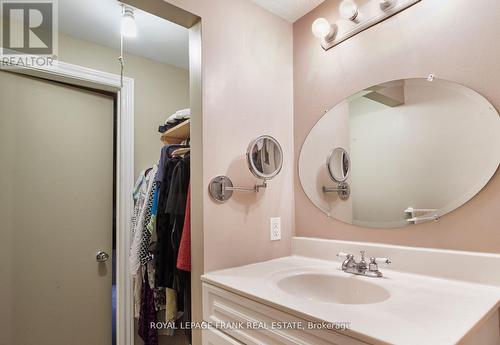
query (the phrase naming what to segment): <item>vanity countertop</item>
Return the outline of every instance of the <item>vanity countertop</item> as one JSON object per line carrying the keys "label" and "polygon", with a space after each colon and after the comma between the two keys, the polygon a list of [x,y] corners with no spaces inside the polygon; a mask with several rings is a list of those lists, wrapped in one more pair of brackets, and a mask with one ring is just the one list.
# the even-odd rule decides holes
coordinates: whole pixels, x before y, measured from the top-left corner
{"label": "vanity countertop", "polygon": [[[350,329],[342,333],[357,339],[374,344],[400,344],[411,345],[434,344],[445,345],[458,343],[472,331],[478,328],[500,307],[500,287],[475,283],[433,277],[381,268],[384,274],[384,278],[373,278],[348,274],[340,270],[340,262],[294,255],[259,263],[207,273],[202,277],[203,281],[307,320],[321,322],[350,322]],[[306,290],[302,299],[280,289],[276,283],[281,277],[310,272],[366,281],[386,289],[390,294],[390,298],[381,302],[368,304],[342,304],[321,302],[308,298]]]}

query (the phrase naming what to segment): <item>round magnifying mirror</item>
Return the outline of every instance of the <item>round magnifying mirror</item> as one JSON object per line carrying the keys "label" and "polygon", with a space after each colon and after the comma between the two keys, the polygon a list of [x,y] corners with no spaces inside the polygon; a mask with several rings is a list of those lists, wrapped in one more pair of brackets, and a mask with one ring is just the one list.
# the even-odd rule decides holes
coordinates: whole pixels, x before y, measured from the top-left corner
{"label": "round magnifying mirror", "polygon": [[344,182],[348,177],[350,169],[350,159],[348,154],[346,150],[342,148],[338,147],[333,150],[329,155],[327,159],[327,168],[330,176],[332,180],[338,183]]}
{"label": "round magnifying mirror", "polygon": [[267,135],[259,137],[250,143],[247,150],[247,160],[249,168],[253,175],[261,179],[266,180],[273,178],[280,172],[283,162],[283,152],[280,145],[276,139]]}

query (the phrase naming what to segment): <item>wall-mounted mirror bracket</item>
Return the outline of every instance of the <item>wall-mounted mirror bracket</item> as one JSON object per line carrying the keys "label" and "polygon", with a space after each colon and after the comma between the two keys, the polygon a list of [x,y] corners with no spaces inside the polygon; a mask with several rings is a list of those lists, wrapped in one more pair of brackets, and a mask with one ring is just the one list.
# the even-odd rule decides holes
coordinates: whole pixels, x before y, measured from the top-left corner
{"label": "wall-mounted mirror bracket", "polygon": [[222,202],[226,201],[232,197],[233,192],[245,192],[256,193],[260,191],[260,189],[267,187],[267,182],[264,180],[261,185],[256,185],[253,187],[235,187],[229,177],[221,175],[212,179],[209,185],[209,191],[210,195],[215,201]]}
{"label": "wall-mounted mirror bracket", "polygon": [[328,187],[323,187],[323,193],[337,193],[340,199],[344,201],[348,200],[350,195],[350,187],[348,183],[346,182],[340,182],[336,188]]}

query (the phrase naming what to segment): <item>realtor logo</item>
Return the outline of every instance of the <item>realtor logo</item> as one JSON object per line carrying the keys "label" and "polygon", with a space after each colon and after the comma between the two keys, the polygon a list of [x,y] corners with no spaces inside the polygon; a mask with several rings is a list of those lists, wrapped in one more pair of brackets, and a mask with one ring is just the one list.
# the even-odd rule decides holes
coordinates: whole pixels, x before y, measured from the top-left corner
{"label": "realtor logo", "polygon": [[[43,65],[47,64],[49,58],[54,60],[57,53],[57,4],[56,0],[33,0],[29,1],[21,0],[0,0],[1,8],[1,18],[2,20],[1,31],[2,64],[8,64]],[[8,56],[8,62],[4,59]]]}

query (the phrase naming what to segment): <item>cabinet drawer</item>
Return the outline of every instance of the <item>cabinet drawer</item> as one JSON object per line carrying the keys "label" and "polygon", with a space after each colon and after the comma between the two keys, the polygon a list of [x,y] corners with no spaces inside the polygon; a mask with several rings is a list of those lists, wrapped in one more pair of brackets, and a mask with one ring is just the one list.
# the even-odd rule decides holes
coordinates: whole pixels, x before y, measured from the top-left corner
{"label": "cabinet drawer", "polygon": [[207,330],[203,330],[202,339],[202,345],[243,345],[243,344],[227,335],[215,329],[211,329]]}
{"label": "cabinet drawer", "polygon": [[[306,323],[307,321],[276,309],[203,282],[203,316],[205,321],[213,324],[220,323],[240,323],[264,324],[271,325],[273,322]],[[236,328],[223,328],[222,331],[246,345],[365,345],[368,344],[333,331],[325,330],[270,329],[258,328],[254,329]]]}

